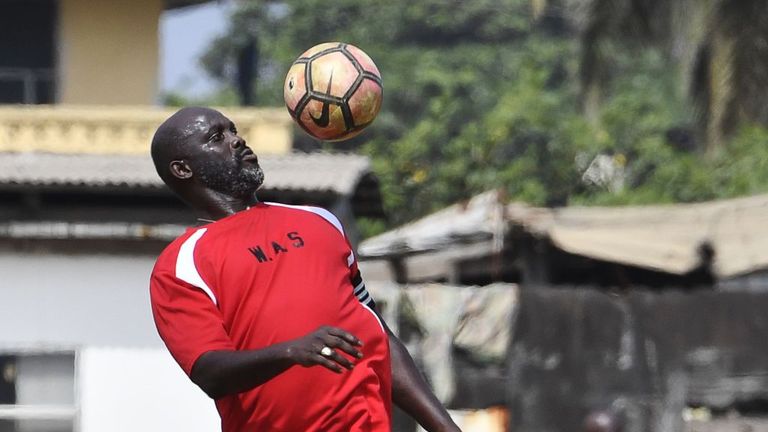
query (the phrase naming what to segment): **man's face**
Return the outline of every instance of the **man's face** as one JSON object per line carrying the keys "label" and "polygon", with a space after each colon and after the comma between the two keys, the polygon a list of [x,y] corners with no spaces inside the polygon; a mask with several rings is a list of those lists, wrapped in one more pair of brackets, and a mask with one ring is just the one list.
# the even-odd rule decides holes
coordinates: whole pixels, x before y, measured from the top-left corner
{"label": "man's face", "polygon": [[195,176],[208,188],[236,198],[250,198],[262,184],[264,179],[264,175],[256,156],[246,144],[245,140],[238,136],[234,123],[217,111],[205,109],[195,114],[184,132],[187,137],[186,144],[189,150],[190,156],[187,160]]}

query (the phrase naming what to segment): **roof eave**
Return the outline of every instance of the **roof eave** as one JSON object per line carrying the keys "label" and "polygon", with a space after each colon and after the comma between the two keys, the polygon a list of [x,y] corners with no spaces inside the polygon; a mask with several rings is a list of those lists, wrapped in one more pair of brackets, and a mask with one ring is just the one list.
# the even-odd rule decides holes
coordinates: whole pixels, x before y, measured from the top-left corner
{"label": "roof eave", "polygon": [[214,0],[165,0],[165,9],[168,10],[178,9],[191,6],[208,3]]}

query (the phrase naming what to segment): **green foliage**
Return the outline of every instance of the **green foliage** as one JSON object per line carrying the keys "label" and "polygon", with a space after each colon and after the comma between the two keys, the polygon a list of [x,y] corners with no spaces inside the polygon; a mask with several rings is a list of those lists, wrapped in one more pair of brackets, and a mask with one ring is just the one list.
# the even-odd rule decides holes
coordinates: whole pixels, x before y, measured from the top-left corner
{"label": "green foliage", "polygon": [[[298,0],[289,2],[243,1],[234,17],[232,31],[215,42],[202,61],[212,75],[227,84],[237,51],[248,37],[257,38],[260,53],[257,101],[260,105],[282,106],[282,84],[288,66],[301,52],[318,43],[332,40],[349,42],[367,51],[382,71],[385,91],[384,107],[375,123],[361,136],[333,148],[353,149],[371,156],[393,226],[491,188],[504,188],[510,198],[540,205],[593,204],[609,205],[696,201],[766,191],[768,186],[768,131],[757,126],[745,127],[728,147],[710,155],[702,155],[692,129],[693,117],[677,68],[671,67],[664,51],[649,44],[626,44],[626,35],[604,36],[600,41],[600,58],[610,60],[610,69],[601,69],[600,107],[589,121],[582,113],[581,77],[584,48],[556,0],[540,21],[532,17],[529,0],[418,1],[392,0],[385,2],[370,0]],[[623,187],[613,188],[583,181],[586,165],[600,155],[610,155],[621,169]],[[380,222],[362,221],[364,233],[376,233],[385,228]],[[223,98],[235,99],[231,89]]]}

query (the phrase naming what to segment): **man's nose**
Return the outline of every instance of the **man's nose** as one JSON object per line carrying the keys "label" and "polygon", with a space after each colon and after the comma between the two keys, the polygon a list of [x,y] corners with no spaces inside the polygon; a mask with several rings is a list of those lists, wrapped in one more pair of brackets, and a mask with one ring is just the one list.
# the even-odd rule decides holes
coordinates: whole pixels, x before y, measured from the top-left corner
{"label": "man's nose", "polygon": [[236,136],[231,142],[231,147],[236,150],[238,150],[245,147],[246,145],[246,141],[242,138],[238,136]]}

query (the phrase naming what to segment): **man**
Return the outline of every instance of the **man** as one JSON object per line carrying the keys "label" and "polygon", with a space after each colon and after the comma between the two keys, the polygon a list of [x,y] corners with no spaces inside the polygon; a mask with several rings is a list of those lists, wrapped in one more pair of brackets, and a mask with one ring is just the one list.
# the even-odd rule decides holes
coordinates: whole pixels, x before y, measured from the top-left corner
{"label": "man", "polygon": [[168,246],[158,259],[150,283],[153,313],[159,333],[179,365],[217,404],[224,431],[344,432],[357,431],[390,431],[391,400],[430,431],[459,431],[427,386],[404,347],[375,312],[375,303],[366,291],[353,254],[339,221],[325,209],[258,202],[255,193],[265,178],[256,157],[236,131],[234,124],[219,112],[205,108],[183,108],[158,127],[152,143],[152,156],[158,173],[165,183],[195,210],[206,224],[189,230]]}

